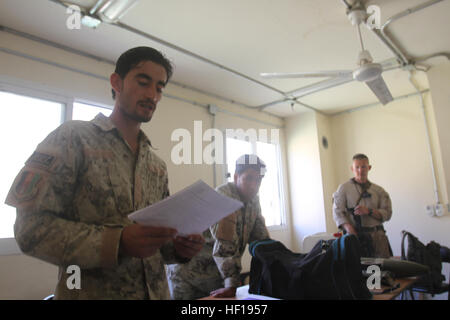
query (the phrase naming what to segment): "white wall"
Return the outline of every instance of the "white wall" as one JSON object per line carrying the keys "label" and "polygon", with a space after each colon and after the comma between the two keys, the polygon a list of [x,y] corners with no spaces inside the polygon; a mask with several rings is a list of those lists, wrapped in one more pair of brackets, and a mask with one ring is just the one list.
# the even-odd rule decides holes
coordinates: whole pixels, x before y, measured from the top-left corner
{"label": "white wall", "polygon": [[316,114],[312,112],[308,112],[292,118],[289,118],[286,122],[286,140],[289,176],[289,188],[290,192],[292,216],[292,246],[295,251],[302,251],[302,241],[305,236],[326,230],[326,221],[321,166],[316,118]]}
{"label": "white wall", "polygon": [[[335,152],[337,152],[335,145],[336,138],[333,134],[332,129],[332,122],[333,118],[329,116],[325,116],[321,114],[316,114],[316,119],[318,131],[318,140],[320,156],[322,177],[323,192],[326,228],[326,232],[330,234],[337,232],[338,230],[333,218],[332,211],[332,196],[336,189],[338,182],[336,179],[336,169]],[[322,141],[323,137],[328,140],[328,146],[326,149]]]}
{"label": "white wall", "polygon": [[[337,229],[331,215],[331,196],[338,186],[352,177],[352,173],[350,169],[352,156],[356,153],[363,153],[367,154],[373,167],[369,175],[370,180],[380,185],[389,192],[393,205],[393,217],[385,225],[395,255],[400,255],[401,231],[407,230],[413,233],[425,244],[432,240],[446,246],[450,246],[450,214],[440,217],[428,217],[424,206],[436,204],[435,192],[423,112],[419,97],[415,96],[407,99],[394,101],[385,106],[377,106],[335,116],[329,117],[310,112],[286,120],[286,137],[292,217],[292,231],[293,247],[301,251],[301,241],[304,236],[318,232],[333,232]],[[430,93],[424,94],[425,108],[441,202],[448,204],[449,166],[450,125],[448,127],[450,96],[449,98],[450,70],[448,63],[431,70],[428,74],[430,81]],[[329,141],[329,149],[324,149],[321,143],[322,136],[326,136]],[[448,264],[443,264],[443,274],[448,278],[450,268]],[[413,85],[410,92],[414,92]]]}
{"label": "white wall", "polygon": [[[169,186],[172,194],[201,178],[213,187],[213,166],[204,164],[176,165],[170,159],[172,147],[179,143],[170,141],[171,133],[178,128],[184,128],[189,130],[194,139],[193,127],[195,121],[202,121],[203,132],[212,126],[212,117],[205,108],[170,98],[164,96],[151,122],[143,126],[158,154],[166,161],[169,174]],[[112,105],[110,86],[108,81],[81,74],[22,57],[0,52],[0,80],[6,80],[25,87],[32,87],[62,96],[71,97],[107,105]],[[41,299],[53,291],[57,280],[57,267],[24,255],[0,255],[0,299]],[[280,140],[282,153],[285,149],[284,143],[283,120],[254,110],[245,109],[169,84],[164,92],[203,104],[214,104],[228,112],[243,115],[245,119],[221,112],[216,115],[216,127],[220,129],[231,128],[241,128],[245,130],[252,128],[280,128]],[[2,32],[0,32],[0,42],[9,49],[41,59],[50,60],[59,64],[83,70],[108,78],[114,67],[108,64],[99,62]],[[290,225],[284,228],[270,231],[272,237],[290,246]],[[250,258],[247,252],[242,262],[244,270],[250,270]],[[218,167],[217,174],[217,184],[222,182],[222,171]],[[289,204],[287,204],[287,214],[289,218]],[[286,164],[286,158],[283,154],[283,163]],[[285,166],[283,173],[288,176]],[[286,191],[286,200],[290,199]],[[251,121],[252,117],[259,121]]]}
{"label": "white wall", "polygon": [[[367,154],[372,165],[369,175],[370,180],[382,186],[391,196],[393,207],[393,218],[384,224],[395,255],[401,255],[401,230],[411,231],[425,244],[433,240],[445,246],[450,246],[450,217],[448,213],[442,217],[428,217],[424,206],[436,204],[436,199],[423,114],[419,97],[415,96],[404,100],[395,101],[388,104],[337,116],[332,118],[332,132],[335,143],[334,153],[337,180],[340,184],[353,176],[350,169],[352,155],[359,152]],[[441,157],[440,149],[443,155],[448,152],[448,144],[441,142],[450,139],[450,132],[446,123],[450,117],[444,118],[435,111],[429,92],[424,99],[429,128],[439,191],[442,200],[447,205],[448,199],[446,188],[450,179],[445,174],[443,162],[448,160]],[[441,114],[448,111],[448,89],[450,82],[447,72],[445,78],[437,71],[437,78],[442,86],[436,88],[430,87],[431,94],[436,92],[438,96],[445,103]],[[443,273],[448,281],[450,270],[449,264],[443,264]],[[448,295],[444,294],[434,298],[446,299]],[[442,122],[441,127],[437,126],[436,122]],[[440,133],[438,142],[438,128]]]}
{"label": "white wall", "polygon": [[433,181],[426,139],[424,122],[418,97],[412,97],[405,100],[392,102],[386,107],[376,107],[338,116],[333,119],[333,133],[336,143],[336,151],[338,181],[341,183],[353,176],[350,170],[351,159],[354,154],[360,152],[368,155],[372,168],[368,176],[371,181],[380,185],[390,194],[393,206],[393,215],[391,221],[384,223],[395,255],[400,255],[400,231],[405,230],[411,231],[424,241],[429,241],[433,239],[444,244],[450,242],[450,238],[447,231],[450,226],[450,216],[445,216],[441,218],[432,218],[426,215],[425,205],[435,203]]}
{"label": "white wall", "polygon": [[450,129],[449,121],[450,117],[450,62],[446,60],[446,62],[430,69],[427,74],[429,81],[434,114],[430,115],[435,119],[436,127],[436,133],[434,138],[436,142],[434,148],[438,159],[441,160],[437,165],[439,172],[440,184],[442,200],[443,203],[448,203],[450,197],[448,193],[450,190]]}

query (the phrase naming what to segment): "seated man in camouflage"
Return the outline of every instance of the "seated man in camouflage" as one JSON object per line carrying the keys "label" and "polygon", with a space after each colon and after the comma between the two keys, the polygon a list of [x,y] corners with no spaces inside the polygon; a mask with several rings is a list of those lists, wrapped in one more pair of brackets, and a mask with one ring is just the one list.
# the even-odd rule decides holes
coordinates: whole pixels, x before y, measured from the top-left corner
{"label": "seated man in camouflage", "polygon": [[241,268],[241,259],[247,244],[253,241],[269,238],[269,234],[263,218],[257,194],[266,169],[264,162],[255,155],[243,155],[237,160],[234,178],[234,182],[224,184],[216,189],[219,193],[241,201],[245,204],[242,208],[228,216],[204,232],[205,244],[201,252],[188,263],[182,265],[178,264],[168,265],[168,272],[169,285],[173,299],[195,299],[211,295],[217,297],[235,297],[236,288],[241,285],[240,276]]}

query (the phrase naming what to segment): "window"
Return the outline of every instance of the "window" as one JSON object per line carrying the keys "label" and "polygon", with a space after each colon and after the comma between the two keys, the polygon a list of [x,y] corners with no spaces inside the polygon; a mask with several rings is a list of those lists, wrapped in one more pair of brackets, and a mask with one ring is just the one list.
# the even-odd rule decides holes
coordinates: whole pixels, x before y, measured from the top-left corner
{"label": "window", "polygon": [[75,120],[82,120],[89,121],[93,119],[98,113],[102,113],[106,116],[109,116],[111,114],[112,110],[108,108],[78,102],[74,102],[76,103],[73,103],[73,113],[72,119]]}
{"label": "window", "polygon": [[0,110],[1,114],[0,121],[0,147],[3,155],[0,159],[0,170],[2,179],[0,181],[0,238],[14,238],[13,229],[16,213],[16,209],[3,203],[5,199],[14,179],[36,147],[48,134],[61,124],[64,104],[28,97],[6,92],[0,92]]}
{"label": "window", "polygon": [[226,137],[226,159],[228,175],[228,181],[233,181],[236,159],[243,154],[255,154],[259,157],[266,163],[267,169],[265,176],[262,181],[259,192],[259,196],[262,214],[264,217],[267,226],[277,226],[284,225],[284,211],[282,203],[283,198],[282,193],[279,146],[277,144],[262,142],[258,141],[254,143],[247,141],[230,137]]}
{"label": "window", "polygon": [[[77,102],[72,103],[69,101],[61,102],[57,102],[21,95],[14,93],[0,91],[0,110],[1,114],[0,125],[0,148],[3,152],[4,156],[0,158],[0,171],[2,179],[0,181],[0,238],[14,238],[13,227],[16,215],[16,209],[3,203],[15,178],[37,146],[45,137],[62,123],[66,111],[72,107],[72,119],[77,120],[92,120],[100,111],[107,116],[113,111],[107,107],[103,107]],[[60,97],[54,100],[60,100]]]}

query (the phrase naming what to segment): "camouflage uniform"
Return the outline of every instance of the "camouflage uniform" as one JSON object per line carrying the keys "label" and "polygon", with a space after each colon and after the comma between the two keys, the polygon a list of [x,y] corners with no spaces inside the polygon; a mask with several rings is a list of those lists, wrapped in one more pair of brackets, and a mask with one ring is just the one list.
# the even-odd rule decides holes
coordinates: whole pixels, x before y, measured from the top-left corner
{"label": "camouflage uniform", "polygon": [[[47,136],[28,160],[11,187],[6,203],[17,208],[17,216],[14,228],[17,242],[22,252],[59,266],[59,273],[55,299],[169,299],[168,288],[163,261],[175,263],[173,243],[165,245],[153,256],[143,259],[119,255],[119,245],[123,227],[132,223],[126,215],[162,199],[168,195],[168,177],[165,163],[152,152],[150,141],[141,130],[139,137],[139,152],[135,156],[109,118],[99,114],[91,121],[74,121],[66,122]],[[66,272],[68,265],[78,265],[81,269],[81,289],[68,289],[66,283],[69,276]]]}
{"label": "camouflage uniform", "polygon": [[179,300],[187,300],[196,299],[209,296],[211,291],[223,287],[223,281],[212,255],[214,240],[211,235],[209,228],[203,234],[205,241],[205,243],[200,253],[193,257],[191,261],[185,264],[172,264],[167,266],[167,275],[172,299]]}
{"label": "camouflage uniform", "polygon": [[[337,190],[333,195],[333,217],[338,227],[346,223],[349,223],[355,227],[355,222],[351,214],[346,210],[355,207],[362,191],[361,186],[352,179],[340,185]],[[361,223],[362,227],[375,227],[381,225],[384,221],[388,221],[392,215],[392,207],[391,200],[388,193],[380,186],[371,182],[367,191],[371,196],[368,198],[361,198],[359,204],[371,209],[376,209],[382,215],[382,221],[368,215],[361,215]],[[391,256],[389,242],[384,230],[377,230],[369,233],[371,237],[376,257],[387,258]]]}
{"label": "camouflage uniform", "polygon": [[[242,269],[241,263],[241,259],[247,244],[253,241],[270,238],[269,233],[266,227],[264,218],[261,214],[261,210],[259,200],[257,196],[249,202],[244,203],[244,207],[225,218],[210,228],[213,237],[215,241],[213,249],[213,257],[224,281],[225,288],[232,287],[237,287],[241,285],[240,278],[240,273]],[[227,183],[217,188],[217,191],[222,194],[235,199],[241,200],[235,183]]]}
{"label": "camouflage uniform", "polygon": [[[255,240],[269,238],[269,234],[262,216],[258,196],[250,202],[246,203],[244,207],[219,222],[203,233],[206,242],[201,252],[188,263],[181,265],[168,265],[168,279],[173,299],[194,299],[207,296],[214,290],[225,287],[237,287],[241,285],[239,276],[241,271],[241,259],[247,243]],[[221,194],[241,201],[235,183],[227,183],[215,189]]]}

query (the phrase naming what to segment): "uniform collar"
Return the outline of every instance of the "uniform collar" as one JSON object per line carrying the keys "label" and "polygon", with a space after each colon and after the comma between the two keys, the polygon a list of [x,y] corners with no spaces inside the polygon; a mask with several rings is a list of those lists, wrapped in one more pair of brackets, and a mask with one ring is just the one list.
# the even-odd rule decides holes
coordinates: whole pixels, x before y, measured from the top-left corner
{"label": "uniform collar", "polygon": [[362,184],[357,182],[355,178],[351,178],[351,180],[354,184],[358,185],[362,188],[366,190],[370,188],[371,184],[371,183],[368,179],[366,183],[362,183]]}
{"label": "uniform collar", "polygon": [[110,131],[116,128],[115,126],[109,117],[107,117],[102,113],[98,113],[96,116],[91,122],[105,132]]}
{"label": "uniform collar", "polygon": [[[107,117],[102,113],[100,113],[96,115],[96,116],[91,122],[102,130],[106,132],[111,131],[117,128],[109,117]],[[145,133],[141,130],[140,129],[140,134],[139,139],[141,139],[145,142],[148,143],[153,149],[153,147],[150,140]]]}

